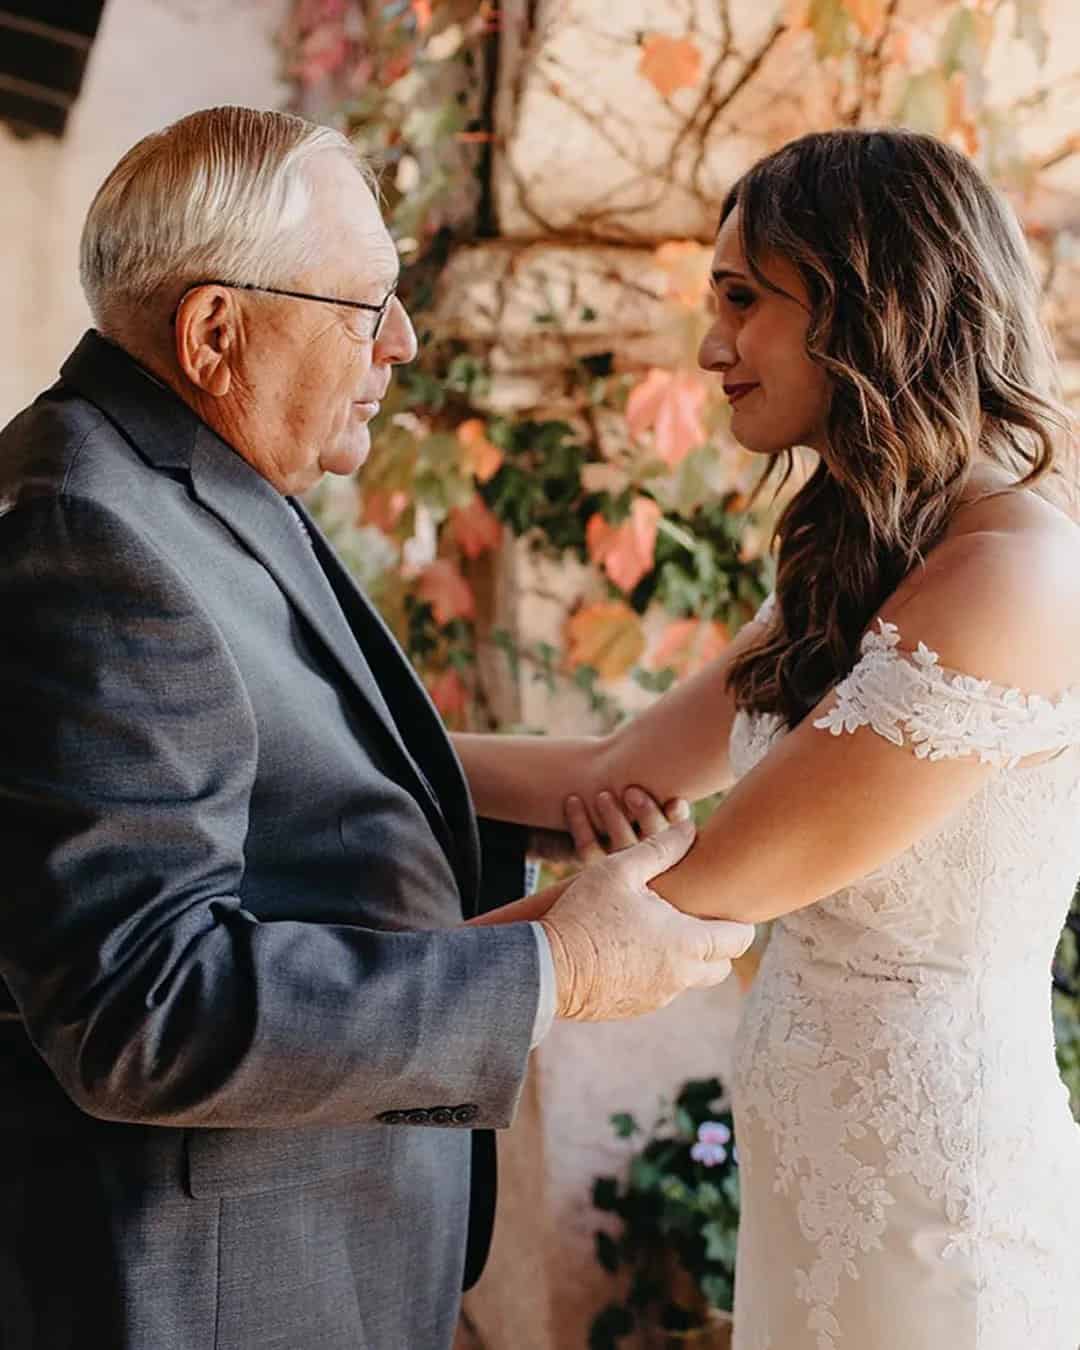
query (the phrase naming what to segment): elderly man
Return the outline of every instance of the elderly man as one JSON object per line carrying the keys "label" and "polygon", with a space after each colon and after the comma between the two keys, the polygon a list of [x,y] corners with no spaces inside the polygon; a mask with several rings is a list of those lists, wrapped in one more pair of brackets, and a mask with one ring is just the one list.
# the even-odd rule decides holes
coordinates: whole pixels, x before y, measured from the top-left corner
{"label": "elderly man", "polygon": [[393,366],[415,356],[414,331],[394,291],[398,261],[365,175],[343,137],[284,115],[232,108],[198,113],[136,144],[99,190],[84,228],[81,275],[95,321],[52,388],[0,433],[0,802],[6,879],[0,914],[0,1347],[15,1350],[441,1350],[451,1342],[463,1278],[475,1276],[488,1240],[493,1182],[486,1129],[511,1121],[531,1048],[556,1014],[585,1018],[646,1012],[691,985],[720,981],[749,938],[746,927],[691,920],[659,901],[645,884],[689,848],[693,831],[680,826],[585,870],[538,923],[467,924],[478,893],[477,826],[458,761],[407,662],[295,497],[325,474],[359,470]]}

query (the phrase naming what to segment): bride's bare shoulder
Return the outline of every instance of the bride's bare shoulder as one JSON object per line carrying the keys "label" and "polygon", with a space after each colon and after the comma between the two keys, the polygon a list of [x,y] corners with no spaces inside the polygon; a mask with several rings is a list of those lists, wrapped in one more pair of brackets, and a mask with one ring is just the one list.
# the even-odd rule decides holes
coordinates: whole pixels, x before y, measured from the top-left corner
{"label": "bride's bare shoulder", "polygon": [[921,641],[938,654],[942,664],[986,679],[1048,694],[1080,684],[1080,526],[1051,504],[1025,491],[990,497],[961,510],[943,539],[882,606],[879,617],[898,626],[903,647],[914,647]]}

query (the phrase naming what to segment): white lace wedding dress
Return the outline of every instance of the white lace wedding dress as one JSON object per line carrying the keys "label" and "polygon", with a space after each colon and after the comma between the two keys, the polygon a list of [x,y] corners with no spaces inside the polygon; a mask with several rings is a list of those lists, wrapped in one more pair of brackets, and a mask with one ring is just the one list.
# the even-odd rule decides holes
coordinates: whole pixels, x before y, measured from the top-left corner
{"label": "white lace wedding dress", "polygon": [[[859,882],[777,922],[744,1012],[736,1049],[735,1106],[743,1201],[736,1283],[735,1350],[1076,1350],[1080,1340],[1080,1139],[1055,1062],[1050,1006],[1050,962],[1080,869],[1080,686],[1051,701],[944,670],[924,646],[909,654],[907,637],[884,624],[864,637],[856,668],[837,688],[836,708],[815,726],[840,735],[868,726],[906,752],[933,759],[974,754],[1001,767],[994,777],[941,828]],[[750,771],[784,730],[776,716],[738,714],[731,733],[731,758],[736,777]],[[1032,765],[1017,760],[1049,751],[1054,756]]]}

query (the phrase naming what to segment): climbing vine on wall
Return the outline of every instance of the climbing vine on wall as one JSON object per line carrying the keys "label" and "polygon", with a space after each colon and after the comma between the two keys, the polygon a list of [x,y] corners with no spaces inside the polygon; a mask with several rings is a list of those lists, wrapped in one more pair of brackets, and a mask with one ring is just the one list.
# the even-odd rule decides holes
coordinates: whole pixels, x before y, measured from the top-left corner
{"label": "climbing vine on wall", "polygon": [[[296,0],[281,40],[298,110],[344,128],[380,171],[387,220],[403,260],[402,292],[421,337],[420,359],[398,376],[374,430],[374,452],[357,481],[325,481],[314,502],[336,544],[374,595],[451,726],[498,726],[484,651],[499,653],[501,677],[577,687],[602,725],[620,719],[628,680],[656,692],[717,654],[769,586],[769,493],[753,502],[754,466],[730,439],[722,390],[695,367],[694,352],[707,321],[708,237],[634,239],[649,250],[649,287],[667,356],[643,361],[602,339],[608,317],[569,286],[536,301],[529,321],[559,357],[558,395],[524,411],[499,399],[490,343],[456,332],[439,306],[447,268],[457,253],[499,235],[497,176],[511,177],[521,212],[540,231],[554,231],[547,203],[523,177],[508,148],[523,106],[516,94],[498,113],[496,72],[511,47],[517,54],[516,86],[533,71],[546,97],[562,101],[577,130],[673,192],[668,169],[689,153],[687,199],[707,197],[695,220],[714,218],[707,173],[714,135],[748,139],[747,159],[809,128],[897,122],[944,137],[977,159],[1019,207],[1046,278],[1047,316],[1080,349],[1077,231],[1053,176],[1080,147],[1075,132],[1032,152],[1023,129],[1078,73],[1003,102],[990,76],[1006,57],[1045,63],[1048,43],[1043,0],[776,0],[768,22],[750,0],[669,0],[664,30],[580,26],[590,64],[630,60],[639,85],[634,100],[617,108],[591,100],[543,29],[547,20],[588,8],[489,0]],[[588,583],[568,606],[559,639],[523,645],[498,618],[499,579],[513,542],[582,568]],[[1080,1044],[1076,1028],[1077,952],[1073,933],[1062,942],[1058,973],[1059,1044],[1080,1102]],[[637,164],[633,120],[653,113],[668,129],[659,164]],[[623,244],[624,212],[599,208],[573,229]],[[771,61],[802,72],[779,93],[765,84]],[[752,43],[739,37],[743,9],[758,19]],[[739,117],[753,122],[754,144]]]}

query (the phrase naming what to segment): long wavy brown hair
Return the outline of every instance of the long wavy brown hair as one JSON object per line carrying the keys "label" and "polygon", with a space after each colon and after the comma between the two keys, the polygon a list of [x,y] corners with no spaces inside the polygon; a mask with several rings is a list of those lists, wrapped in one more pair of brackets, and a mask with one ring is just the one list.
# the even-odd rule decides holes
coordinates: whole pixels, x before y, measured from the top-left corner
{"label": "long wavy brown hair", "polygon": [[[823,452],[810,478],[781,512],[772,539],[777,558],[776,608],[763,636],[735,660],[728,683],[738,707],[778,713],[793,727],[853,665],[861,635],[882,603],[942,537],[978,457],[985,454],[1016,475],[1015,488],[1061,475],[1060,453],[1071,441],[1071,417],[1058,398],[1055,356],[1039,316],[1039,287],[1018,221],[1010,207],[962,154],[930,136],[904,131],[839,130],[805,135],[758,162],[734,185],[723,204],[721,221],[738,205],[743,253],[758,285],[776,291],[760,269],[772,254],[796,265],[809,292],[808,354],[829,373],[831,390]],[[793,471],[793,447],[771,456],[757,493],[779,465],[785,483]]]}

